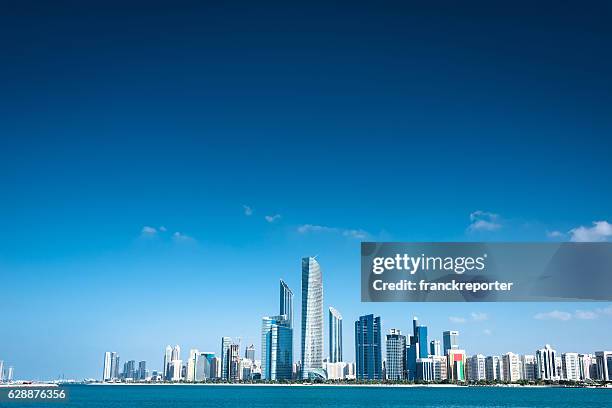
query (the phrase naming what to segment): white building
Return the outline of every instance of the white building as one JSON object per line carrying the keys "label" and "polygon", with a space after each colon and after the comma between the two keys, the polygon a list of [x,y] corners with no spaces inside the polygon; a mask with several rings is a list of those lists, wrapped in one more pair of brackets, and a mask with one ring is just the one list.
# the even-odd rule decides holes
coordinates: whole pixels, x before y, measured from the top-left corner
{"label": "white building", "polygon": [[[109,381],[111,378],[111,352],[105,352],[104,357],[103,376],[102,380],[105,381]],[[0,364],[0,373],[2,370],[2,368]]]}
{"label": "white building", "polygon": [[502,358],[503,374],[504,380],[510,382],[518,382],[521,378],[521,369],[519,356],[516,353],[509,352],[504,354]]}
{"label": "white building", "polygon": [[612,381],[612,351],[600,351],[595,353],[597,365],[598,375],[598,380],[608,381]]}
{"label": "white building", "polygon": [[534,355],[523,355],[520,357],[521,361],[521,367],[522,373],[521,378],[528,381],[534,381],[536,378],[536,360]]}
{"label": "white building", "polygon": [[592,379],[593,377],[597,378],[597,375],[592,375],[596,368],[596,360],[595,355],[591,354],[578,354],[579,374],[579,378],[583,381]]}
{"label": "white building", "polygon": [[503,375],[502,362],[499,356],[488,356],[485,360],[485,373],[487,381],[503,381]]}
{"label": "white building", "polygon": [[557,358],[556,351],[551,346],[547,344],[544,348],[536,351],[536,375],[537,379],[545,380],[550,381],[554,381],[559,380],[560,374],[556,362]]}
{"label": "white building", "polygon": [[302,259],[302,316],[301,339],[301,379],[308,379],[311,373],[317,374],[318,370],[323,368],[323,297],[322,272],[319,264],[314,257],[306,257]]}
{"label": "white building", "polygon": [[578,353],[568,352],[570,353],[563,353],[561,357],[562,359],[562,365],[563,379],[570,381],[580,381],[580,373],[579,360]]}
{"label": "white building", "polygon": [[481,381],[486,380],[486,366],[485,362],[486,360],[485,356],[481,354],[477,354],[472,356],[468,358],[467,365],[467,377],[469,381]]}
{"label": "white building", "polygon": [[447,379],[447,356],[442,356],[435,355],[431,356],[433,367],[433,381],[442,381]]}

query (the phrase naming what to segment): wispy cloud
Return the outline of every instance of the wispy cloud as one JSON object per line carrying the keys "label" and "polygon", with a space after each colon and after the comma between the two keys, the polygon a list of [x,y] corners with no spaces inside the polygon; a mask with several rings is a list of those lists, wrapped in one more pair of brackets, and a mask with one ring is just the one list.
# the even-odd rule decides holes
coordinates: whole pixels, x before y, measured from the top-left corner
{"label": "wispy cloud", "polygon": [[598,318],[599,317],[597,313],[593,311],[583,310],[577,310],[574,314],[575,318],[583,320],[593,320]]}
{"label": "wispy cloud", "polygon": [[570,236],[570,240],[574,242],[603,242],[609,240],[612,236],[612,225],[606,221],[594,221],[592,227],[580,226],[569,231]]}
{"label": "wispy cloud", "polygon": [[166,232],[167,230],[165,226],[160,226],[159,229],[160,232]]}
{"label": "wispy cloud", "polygon": [[548,312],[544,312],[538,313],[534,315],[534,319],[541,320],[555,320],[566,321],[571,319],[572,317],[571,313],[555,310],[554,311]]}
{"label": "wispy cloud", "polygon": [[499,230],[502,226],[500,218],[498,214],[480,210],[476,210],[470,214],[470,224],[468,227],[468,231],[472,232],[479,231],[494,231]]}
{"label": "wispy cloud", "polygon": [[489,317],[487,313],[477,312],[472,312],[471,314],[472,320],[477,321],[483,321],[488,320]]}
{"label": "wispy cloud", "polygon": [[360,229],[349,229],[333,227],[318,225],[309,224],[300,225],[297,229],[297,232],[301,234],[314,233],[334,233],[339,234],[345,237],[361,240],[366,239],[370,235],[367,231]]}
{"label": "wispy cloud", "polygon": [[280,214],[277,214],[273,215],[267,215],[264,217],[267,222],[269,223],[273,223],[277,221],[281,218],[281,216]]}
{"label": "wispy cloud", "polygon": [[195,239],[190,236],[187,235],[177,231],[178,232],[174,232],[172,236],[172,239],[177,242],[195,242]]}
{"label": "wispy cloud", "polygon": [[484,329],[483,332],[483,334],[488,336],[492,335],[492,331],[489,329]]}
{"label": "wispy cloud", "polygon": [[144,226],[141,231],[141,236],[149,237],[154,236],[158,233],[156,232],[158,232],[156,228],[149,226]]}
{"label": "wispy cloud", "polygon": [[244,215],[247,216],[251,216],[253,214],[253,210],[251,206],[246,205],[241,206],[243,207]]}
{"label": "wispy cloud", "polygon": [[451,316],[450,315],[449,320],[450,322],[460,324],[466,323],[467,319],[463,317]]}

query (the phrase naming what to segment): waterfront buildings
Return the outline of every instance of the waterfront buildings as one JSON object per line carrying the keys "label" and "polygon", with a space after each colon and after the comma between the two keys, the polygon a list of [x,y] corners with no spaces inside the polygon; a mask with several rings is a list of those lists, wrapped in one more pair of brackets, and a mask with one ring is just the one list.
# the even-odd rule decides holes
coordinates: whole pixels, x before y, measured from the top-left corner
{"label": "waterfront buildings", "polygon": [[579,358],[578,353],[570,352],[561,354],[562,364],[562,379],[570,381],[579,381],[580,377]]}
{"label": "waterfront buildings", "polygon": [[166,381],[167,380],[171,377],[169,373],[170,368],[170,364],[172,360],[172,347],[168,344],[165,349],[163,363],[163,377]]}
{"label": "waterfront buildings", "polygon": [[429,352],[427,341],[427,327],[419,324],[418,318],[413,316],[413,333],[409,339],[409,345],[406,352],[407,362],[407,378],[411,380],[418,379],[416,367],[417,359],[428,358]]}
{"label": "waterfront buildings", "polygon": [[120,358],[118,353],[116,352],[111,352],[111,380],[117,380],[119,377],[119,370]]}
{"label": "waterfront buildings", "polygon": [[383,379],[382,372],[381,327],[380,318],[371,314],[362,316],[355,323],[355,342],[356,364],[356,378],[360,380],[379,380]]}
{"label": "waterfront buildings", "polygon": [[529,381],[534,381],[536,378],[536,360],[534,355],[521,355],[520,358],[521,361],[522,379]]}
{"label": "waterfront buildings", "polygon": [[390,332],[386,336],[386,379],[394,381],[406,379],[406,336],[402,335],[400,329],[391,329]]}
{"label": "waterfront buildings", "polygon": [[520,359],[518,355],[512,352],[508,352],[502,356],[503,377],[505,381],[510,382],[515,382],[521,379],[521,374]]}
{"label": "waterfront buildings", "polygon": [[289,322],[286,318],[286,314],[281,316],[262,317],[262,350],[261,354],[262,374],[262,378],[268,380],[290,380],[292,377],[292,365],[293,361],[292,354],[293,345],[292,338],[292,330]]}
{"label": "waterfront buildings", "polygon": [[343,361],[342,348],[342,316],[334,307],[329,307],[329,362],[334,363],[341,362]]}
{"label": "waterfront buildings", "polygon": [[447,358],[448,367],[447,370],[448,379],[461,382],[466,380],[465,369],[466,355],[465,350],[449,348],[451,349],[448,349]]}
{"label": "waterfront buildings", "polygon": [[485,356],[481,354],[477,354],[472,356],[467,359],[467,370],[466,376],[468,380],[473,381],[481,381],[486,380],[486,360]]}
{"label": "waterfront buildings", "polygon": [[488,356],[485,360],[485,373],[487,381],[502,381],[503,379],[502,361],[499,356]]}
{"label": "waterfront buildings", "polygon": [[147,376],[146,363],[146,361],[140,361],[138,364],[138,368],[137,373],[136,375],[138,380],[145,380]]}
{"label": "waterfront buildings", "polygon": [[313,376],[318,376],[322,374],[323,351],[323,297],[322,272],[319,264],[314,257],[306,257],[302,259],[302,305],[301,350],[301,379],[307,379]]}
{"label": "waterfront buildings", "polygon": [[228,354],[229,348],[232,343],[231,337],[222,337],[221,352],[221,380],[228,380],[228,365],[229,367],[228,358]]}
{"label": "waterfront buildings", "polygon": [[[111,378],[111,352],[105,352],[104,358],[103,375],[102,377],[103,381],[109,381]],[[2,372],[2,368],[0,365],[0,372]]]}
{"label": "waterfront buildings", "polygon": [[612,381],[612,351],[599,351],[595,353],[598,373],[598,379],[605,381]]}
{"label": "waterfront buildings", "polygon": [[443,353],[444,355],[448,355],[448,351],[452,349],[458,349],[458,339],[459,333],[460,332],[452,330],[454,331],[444,331],[443,334]]}
{"label": "waterfront buildings", "polygon": [[557,368],[556,359],[556,351],[551,346],[547,344],[544,348],[536,351],[536,375],[537,379],[553,381],[558,380],[560,375]]}

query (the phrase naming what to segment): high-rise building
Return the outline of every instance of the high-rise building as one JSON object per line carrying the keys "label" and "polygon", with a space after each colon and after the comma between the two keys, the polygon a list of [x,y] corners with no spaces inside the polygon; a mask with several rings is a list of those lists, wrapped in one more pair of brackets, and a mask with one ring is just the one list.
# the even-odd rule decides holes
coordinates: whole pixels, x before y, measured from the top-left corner
{"label": "high-rise building", "polygon": [[293,297],[294,295],[292,291],[285,282],[281,278],[280,283],[280,288],[279,315],[285,315],[290,328],[293,328]]}
{"label": "high-rise building", "polygon": [[227,369],[228,375],[228,381],[233,382],[237,382],[240,378],[240,359],[239,344],[231,343],[228,349],[228,357],[227,361],[228,365]]}
{"label": "high-rise building", "polygon": [[562,379],[570,381],[579,381],[580,379],[579,358],[578,353],[568,352],[570,353],[562,353],[561,357],[562,359]]}
{"label": "high-rise building", "polygon": [[4,380],[4,361],[2,360],[0,360],[0,382],[1,384]]}
{"label": "high-rise building", "polygon": [[465,370],[466,354],[464,350],[452,348],[448,350],[447,358],[448,366],[447,374],[448,372],[448,379],[454,381],[466,381]]}
{"label": "high-rise building", "polygon": [[147,376],[146,365],[146,361],[140,361],[138,364],[138,372],[137,376],[139,380],[145,380]]}
{"label": "high-rise building", "polygon": [[600,351],[595,353],[596,360],[597,364],[598,375],[598,379],[604,381],[612,381],[612,351]]}
{"label": "high-rise building", "polygon": [[6,373],[6,377],[5,381],[9,383],[13,381],[14,379],[14,368],[13,366],[9,366],[7,369]]}
{"label": "high-rise building", "polygon": [[435,356],[440,356],[442,355],[442,351],[440,341],[438,340],[432,340],[430,343],[430,349],[429,351],[430,355]]}
{"label": "high-rise building", "polygon": [[447,356],[442,356],[435,355],[431,357],[433,364],[433,381],[442,381],[447,379]]}
{"label": "high-rise building", "polygon": [[333,307],[329,307],[329,362],[334,363],[343,361],[342,348],[342,317],[340,313]]}
{"label": "high-rise building", "polygon": [[181,350],[179,345],[175,345],[173,349],[172,348],[171,360],[181,360],[180,353],[181,355]]}
{"label": "high-rise building", "polygon": [[292,354],[293,345],[292,338],[292,330],[285,314],[280,316],[262,317],[262,350],[261,354],[262,374],[262,379],[271,380],[290,380],[292,377],[292,365],[293,361]]}
{"label": "high-rise building", "polygon": [[221,378],[222,374],[222,359],[219,357],[212,357],[211,362],[210,372],[211,374],[210,378],[217,379]]}
{"label": "high-rise building", "polygon": [[409,346],[407,349],[407,376],[409,380],[417,380],[416,371],[416,360],[420,358],[427,358],[429,354],[427,339],[427,327],[419,324],[417,317],[413,317],[413,334],[409,339]]}
{"label": "high-rise building", "polygon": [[596,358],[594,354],[579,354],[578,358],[579,366],[579,377],[581,381],[589,380],[597,377],[597,375],[592,376],[592,372],[597,370],[593,370],[594,366],[596,369]]}
{"label": "high-rise building", "polygon": [[111,352],[111,380],[115,380],[119,378],[119,374],[120,358],[118,353],[116,352]]}
{"label": "high-rise building", "polygon": [[375,317],[371,314],[362,316],[355,323],[355,341],[356,363],[356,378],[362,380],[382,380],[382,361],[381,338],[381,328],[380,317]]}
{"label": "high-rise building", "polygon": [[499,356],[488,356],[485,360],[485,373],[487,381],[503,381],[503,376],[502,361]]}
{"label": "high-rise building", "polygon": [[190,349],[189,356],[187,362],[186,374],[185,379],[188,382],[196,382],[196,377],[198,364],[199,354],[200,356],[199,350],[195,349]]}
{"label": "high-rise building", "polygon": [[[111,352],[105,352],[104,357],[103,375],[102,378],[103,381],[109,381],[111,378]],[[0,372],[2,371],[2,367],[0,365]]]}
{"label": "high-rise building", "polygon": [[559,380],[560,374],[556,362],[557,358],[556,351],[551,346],[547,344],[544,348],[536,351],[536,376],[538,379],[552,381]]}
{"label": "high-rise building", "polygon": [[322,274],[320,266],[315,257],[306,257],[302,259],[302,302],[301,357],[302,371],[301,375],[302,379],[308,379],[311,375],[316,375],[322,372],[323,352],[323,297]]}
{"label": "high-rise building", "polygon": [[170,362],[169,371],[169,380],[175,382],[177,382],[181,380],[183,376],[182,368],[183,368],[182,360],[173,360]]}
{"label": "high-rise building", "polygon": [[521,355],[520,359],[521,361],[522,379],[529,381],[534,381],[536,378],[536,360],[534,355]]}
{"label": "high-rise building", "polygon": [[169,372],[170,368],[170,364],[172,360],[172,347],[168,344],[165,349],[164,355],[163,368],[163,376],[164,380],[170,380],[171,376]]}
{"label": "high-rise building", "polygon": [[124,363],[123,376],[124,379],[129,380],[134,380],[136,376],[136,372],[135,365],[136,365],[135,360],[129,360]]}
{"label": "high-rise building", "polygon": [[518,355],[512,352],[508,352],[502,356],[502,360],[503,374],[504,380],[512,383],[521,380],[521,375],[520,360]]}
{"label": "high-rise building", "polygon": [[230,337],[222,337],[221,358],[221,380],[228,380],[228,365],[229,367],[228,358],[229,358],[228,353],[232,341]]}
{"label": "high-rise building", "polygon": [[485,356],[481,354],[477,354],[472,356],[467,359],[467,379],[470,381],[481,381],[486,380],[486,361]]}
{"label": "high-rise building", "polygon": [[252,344],[245,348],[245,358],[250,360],[253,361],[255,360],[255,346]]}
{"label": "high-rise building", "polygon": [[443,355],[447,355],[449,350],[454,349],[458,349],[458,340],[459,332],[457,331],[444,331],[443,334]]}
{"label": "high-rise building", "polygon": [[402,380],[406,378],[406,336],[402,335],[400,329],[391,329],[389,333],[386,336],[386,378],[389,380]]}

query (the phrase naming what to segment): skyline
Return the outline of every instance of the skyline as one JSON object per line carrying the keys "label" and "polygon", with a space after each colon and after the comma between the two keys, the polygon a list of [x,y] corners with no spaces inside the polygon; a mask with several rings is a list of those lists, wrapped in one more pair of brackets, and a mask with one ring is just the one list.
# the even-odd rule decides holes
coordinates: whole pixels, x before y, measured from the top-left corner
{"label": "skyline", "polygon": [[[10,4],[0,16],[0,36],[4,51],[0,121],[0,277],[3,281],[0,341],[5,366],[14,366],[17,378],[99,377],[100,356],[110,348],[136,360],[157,361],[166,344],[219,352],[218,333],[256,345],[261,341],[261,317],[278,315],[278,278],[299,293],[301,257],[316,254],[324,266],[324,306],[336,308],[345,317],[344,355],[355,355],[349,328],[363,314],[382,316],[382,334],[395,327],[410,333],[412,316],[426,317],[430,332],[459,329],[465,349],[490,354],[504,350],[525,353],[551,341],[558,350],[585,351],[612,347],[601,342],[612,337],[612,303],[383,304],[359,302],[359,242],[363,240],[408,242],[473,241],[612,241],[611,138],[612,74],[610,2],[544,2],[506,5],[483,2],[330,4],[324,3],[263,5],[245,1],[234,5],[198,3],[133,5],[135,4]],[[302,316],[296,299],[293,318],[293,357],[301,356],[298,332]]]}

